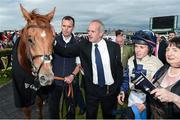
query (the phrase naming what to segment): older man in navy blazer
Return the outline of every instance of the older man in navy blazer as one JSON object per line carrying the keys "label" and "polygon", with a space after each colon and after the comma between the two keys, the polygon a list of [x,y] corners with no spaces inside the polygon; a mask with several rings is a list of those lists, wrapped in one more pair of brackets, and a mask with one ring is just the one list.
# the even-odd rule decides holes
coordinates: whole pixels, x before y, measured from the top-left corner
{"label": "older man in navy blazer", "polygon": [[[85,83],[85,94],[86,98],[87,108],[86,118],[89,119],[93,119],[97,118],[98,107],[100,103],[101,104],[102,114],[103,114],[103,118],[107,119],[111,119],[116,117],[112,115],[112,111],[117,108],[117,97],[120,91],[120,86],[122,81],[123,71],[120,55],[120,49],[119,45],[113,42],[104,40],[103,37],[104,31],[104,27],[103,23],[99,20],[94,20],[90,22],[88,29],[88,40],[83,40],[76,45],[75,45],[71,47],[64,47],[58,43],[55,46],[55,53],[65,56],[73,57],[74,56],[80,56],[82,68],[84,69]],[[99,72],[99,65],[102,64],[101,70]],[[103,82],[98,79],[103,78]],[[67,78],[67,81],[71,82],[71,80]],[[101,63],[97,63],[98,60],[102,62]],[[96,46],[98,46],[98,51],[96,47]],[[102,60],[99,60],[99,55],[100,59]],[[101,75],[99,75],[100,73],[101,71]],[[99,54],[98,56],[97,53]]]}

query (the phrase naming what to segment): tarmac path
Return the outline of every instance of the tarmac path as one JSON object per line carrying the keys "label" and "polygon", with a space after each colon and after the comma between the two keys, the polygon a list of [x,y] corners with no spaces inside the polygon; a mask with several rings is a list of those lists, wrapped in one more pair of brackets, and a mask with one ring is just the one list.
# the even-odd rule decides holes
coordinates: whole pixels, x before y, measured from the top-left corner
{"label": "tarmac path", "polygon": [[[23,119],[24,117],[24,116],[20,109],[16,108],[14,104],[14,98],[13,93],[12,82],[9,82],[8,84],[4,86],[0,86],[0,119]],[[43,110],[43,116],[44,114],[43,118],[45,119],[48,118],[49,114],[48,116],[48,111],[47,104],[45,104]],[[36,111],[36,107],[34,104],[32,107],[32,111],[31,116],[32,114],[32,119],[38,118],[37,117]]]}

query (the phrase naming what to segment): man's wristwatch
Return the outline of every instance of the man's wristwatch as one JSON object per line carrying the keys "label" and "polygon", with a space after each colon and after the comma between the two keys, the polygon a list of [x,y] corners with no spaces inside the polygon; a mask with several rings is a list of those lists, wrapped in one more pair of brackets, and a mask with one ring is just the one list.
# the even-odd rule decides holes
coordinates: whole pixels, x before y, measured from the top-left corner
{"label": "man's wristwatch", "polygon": [[74,76],[73,77],[77,76],[73,73],[70,74]]}

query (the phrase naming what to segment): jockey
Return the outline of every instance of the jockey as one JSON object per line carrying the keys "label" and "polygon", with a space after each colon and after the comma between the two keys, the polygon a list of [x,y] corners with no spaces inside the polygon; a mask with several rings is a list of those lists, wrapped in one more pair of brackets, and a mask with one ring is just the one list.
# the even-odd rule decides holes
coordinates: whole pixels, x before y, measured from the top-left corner
{"label": "jockey", "polygon": [[146,119],[146,108],[145,104],[146,100],[146,94],[136,88],[132,82],[132,80],[136,79],[137,76],[141,73],[142,73],[149,79],[147,80],[151,80],[155,72],[163,65],[161,61],[156,57],[152,55],[153,51],[153,49],[156,45],[156,38],[153,32],[152,32],[148,30],[139,30],[141,31],[137,31],[132,38],[134,45],[134,52],[135,50],[134,56],[130,57],[128,61],[128,65],[125,71],[124,77],[124,81],[122,86],[121,87],[121,92],[122,94],[118,96],[118,101],[121,105],[123,102],[125,97],[125,93],[128,92],[127,88],[128,84],[130,89],[131,90],[129,95],[128,102],[128,107],[126,117],[128,119]]}

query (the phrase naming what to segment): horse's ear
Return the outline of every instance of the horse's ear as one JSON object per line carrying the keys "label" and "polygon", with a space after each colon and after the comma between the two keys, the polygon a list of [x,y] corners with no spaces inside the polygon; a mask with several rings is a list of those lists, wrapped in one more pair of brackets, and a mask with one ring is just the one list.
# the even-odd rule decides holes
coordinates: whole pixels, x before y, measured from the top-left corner
{"label": "horse's ear", "polygon": [[20,7],[24,17],[26,20],[27,21],[31,21],[31,18],[29,13],[22,5],[21,3],[20,6]]}
{"label": "horse's ear", "polygon": [[53,18],[55,13],[55,11],[56,7],[54,7],[54,8],[51,12],[46,15],[49,21],[50,23]]}

